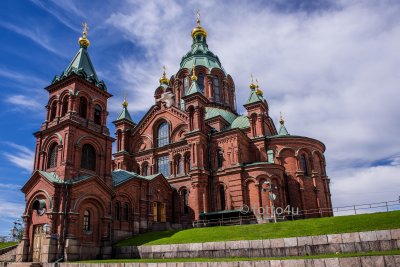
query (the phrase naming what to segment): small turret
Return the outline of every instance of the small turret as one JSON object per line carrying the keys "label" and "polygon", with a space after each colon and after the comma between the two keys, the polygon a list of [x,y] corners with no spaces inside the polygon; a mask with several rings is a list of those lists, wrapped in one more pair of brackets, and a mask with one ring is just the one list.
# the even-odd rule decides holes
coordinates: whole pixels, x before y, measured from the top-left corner
{"label": "small turret", "polygon": [[281,111],[280,113],[280,118],[279,122],[280,124],[280,128],[278,134],[278,135],[282,136],[289,135],[289,134],[284,124],[284,120],[283,119]]}

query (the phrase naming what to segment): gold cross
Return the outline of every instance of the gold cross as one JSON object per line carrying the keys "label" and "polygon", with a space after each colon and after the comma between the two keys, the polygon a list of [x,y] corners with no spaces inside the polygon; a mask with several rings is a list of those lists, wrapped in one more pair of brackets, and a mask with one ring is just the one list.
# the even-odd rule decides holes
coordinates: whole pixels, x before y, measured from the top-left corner
{"label": "gold cross", "polygon": [[83,29],[83,35],[86,36],[87,36],[88,30],[89,28],[86,22],[84,22],[82,23]]}
{"label": "gold cross", "polygon": [[196,12],[197,22],[197,26],[200,27],[200,12],[198,8]]}
{"label": "gold cross", "polygon": [[166,67],[167,66],[163,65],[163,70],[164,76],[166,73]]}

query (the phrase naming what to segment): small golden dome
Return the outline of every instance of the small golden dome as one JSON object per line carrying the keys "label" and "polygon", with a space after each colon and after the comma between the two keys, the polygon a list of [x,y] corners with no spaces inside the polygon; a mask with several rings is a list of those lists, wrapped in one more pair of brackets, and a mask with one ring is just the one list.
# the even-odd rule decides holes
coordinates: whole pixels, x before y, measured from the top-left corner
{"label": "small golden dome", "polygon": [[259,87],[258,81],[256,78],[256,87],[255,85],[256,90],[256,94],[262,96],[263,96],[263,92]]}
{"label": "small golden dome", "polygon": [[126,97],[124,97],[124,100],[122,104],[123,108],[127,108],[128,107],[128,103],[126,99]]}
{"label": "small golden dome", "polygon": [[203,37],[207,37],[207,32],[204,28],[200,26],[200,14],[198,10],[197,12],[197,26],[193,29],[191,34],[193,39],[194,38],[198,35],[200,35],[198,34],[205,36]]}
{"label": "small golden dome", "polygon": [[166,76],[166,68],[167,67],[163,66],[163,75],[160,79],[160,81],[159,79],[160,84],[167,84],[167,85],[169,84],[169,80]]}
{"label": "small golden dome", "polygon": [[193,63],[192,69],[192,73],[191,80],[193,81],[197,81],[198,78],[197,77],[195,73],[195,66]]}
{"label": "small golden dome", "polygon": [[90,42],[87,38],[88,29],[89,29],[86,22],[85,22],[82,24],[83,28],[82,37],[79,38],[78,43],[79,43],[81,47],[89,47],[90,43]]}
{"label": "small golden dome", "polygon": [[282,116],[282,112],[280,112],[280,120],[279,121],[282,126],[284,123],[283,117]]}
{"label": "small golden dome", "polygon": [[253,79],[253,75],[251,73],[251,83],[249,87],[250,87],[250,89],[254,90],[256,88],[256,84],[255,86]]}

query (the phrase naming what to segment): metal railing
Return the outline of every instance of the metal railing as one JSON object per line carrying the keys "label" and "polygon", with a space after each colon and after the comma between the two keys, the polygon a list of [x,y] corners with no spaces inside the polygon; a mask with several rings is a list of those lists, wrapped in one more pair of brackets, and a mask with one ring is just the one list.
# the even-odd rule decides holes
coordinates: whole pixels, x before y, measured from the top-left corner
{"label": "metal railing", "polygon": [[261,216],[257,216],[254,214],[248,214],[244,216],[240,215],[236,217],[198,220],[192,222],[192,226],[196,228],[201,227],[221,226],[236,225],[260,223],[270,221],[270,222],[274,221],[295,220],[306,218],[313,218],[331,216],[339,216],[363,214],[370,213],[395,211],[400,209],[400,198],[399,200],[353,205],[330,208],[326,208],[303,210],[298,210],[295,212],[276,214],[272,213]]}

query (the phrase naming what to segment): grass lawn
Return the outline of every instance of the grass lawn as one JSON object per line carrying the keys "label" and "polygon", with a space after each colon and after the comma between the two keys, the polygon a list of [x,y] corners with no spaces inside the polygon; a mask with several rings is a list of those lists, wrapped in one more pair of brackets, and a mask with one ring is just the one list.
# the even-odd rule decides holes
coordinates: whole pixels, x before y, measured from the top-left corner
{"label": "grass lawn", "polygon": [[206,242],[240,240],[251,240],[303,236],[326,234],[342,233],[364,231],[391,229],[400,228],[400,211],[394,211],[392,212],[386,212],[370,214],[321,218],[282,222],[276,223],[233,226],[226,226],[202,228],[196,228],[178,231],[166,231],[145,233],[119,242],[117,246],[148,245],[191,243]]}
{"label": "grass lawn", "polygon": [[336,258],[368,256],[373,256],[396,255],[400,255],[400,250],[394,250],[392,251],[366,252],[356,253],[329,254],[322,255],[304,256],[279,257],[271,258],[241,258],[237,257],[227,258],[186,258],[164,259],[119,259],[99,260],[79,261],[79,263],[123,263],[146,262],[150,263],[167,262],[220,262],[243,261],[248,261],[271,260],[282,260],[291,259],[289,260],[298,259],[309,259],[332,258]]}
{"label": "grass lawn", "polygon": [[0,249],[2,249],[8,247],[13,246],[17,244],[17,242],[0,242]]}

